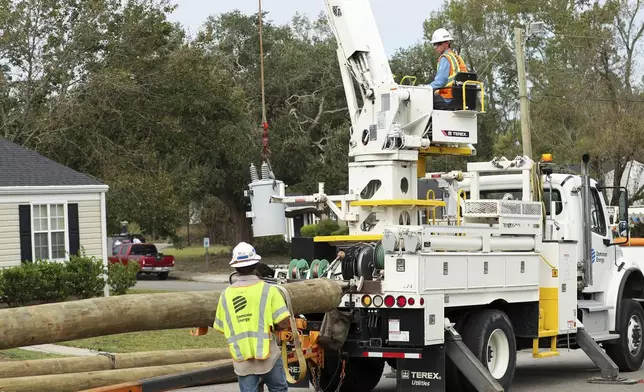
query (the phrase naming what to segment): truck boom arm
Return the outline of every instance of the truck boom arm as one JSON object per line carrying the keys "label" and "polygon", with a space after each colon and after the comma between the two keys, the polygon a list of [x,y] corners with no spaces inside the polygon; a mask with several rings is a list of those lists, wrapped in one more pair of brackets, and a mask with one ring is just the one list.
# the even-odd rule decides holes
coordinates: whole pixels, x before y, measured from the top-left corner
{"label": "truck boom arm", "polygon": [[375,93],[374,86],[382,84],[389,84],[394,82],[390,67],[369,2],[365,0],[325,0],[329,22],[338,43],[338,52],[340,62],[358,82],[362,89],[363,98],[372,99]]}

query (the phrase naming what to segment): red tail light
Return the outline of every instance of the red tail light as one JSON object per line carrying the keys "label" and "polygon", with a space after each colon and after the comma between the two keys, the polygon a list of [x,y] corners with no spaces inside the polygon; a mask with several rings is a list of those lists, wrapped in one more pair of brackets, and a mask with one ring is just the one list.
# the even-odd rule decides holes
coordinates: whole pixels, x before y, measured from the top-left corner
{"label": "red tail light", "polygon": [[422,299],[421,297],[420,301],[420,305],[423,306],[425,302],[423,297]]}
{"label": "red tail light", "polygon": [[395,300],[393,296],[389,295],[387,295],[384,300],[385,304],[387,307],[391,307],[394,306],[395,302]]}
{"label": "red tail light", "polygon": [[403,296],[399,296],[396,301],[399,308],[400,307],[404,307],[407,303],[407,301],[405,297]]}
{"label": "red tail light", "polygon": [[409,298],[408,301],[407,301],[410,306],[412,306],[416,303],[415,302],[414,298]]}

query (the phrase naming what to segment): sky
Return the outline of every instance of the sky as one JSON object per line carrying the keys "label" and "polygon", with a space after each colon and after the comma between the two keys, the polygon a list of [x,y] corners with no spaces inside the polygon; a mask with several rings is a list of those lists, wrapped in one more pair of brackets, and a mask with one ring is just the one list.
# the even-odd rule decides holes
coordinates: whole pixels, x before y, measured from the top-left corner
{"label": "sky", "polygon": [[[431,11],[438,10],[443,3],[443,0],[406,0],[402,1],[382,0],[370,0],[371,5],[387,55],[392,55],[399,47],[407,47],[423,40],[423,21],[429,17]],[[237,9],[244,13],[258,12],[258,0],[236,0],[232,1],[220,0],[171,0],[174,4],[178,4],[178,9],[171,15],[171,19],[180,23],[192,33],[196,32],[209,15],[227,12]],[[314,19],[324,9],[324,0],[262,0],[262,9],[269,14],[267,18],[277,24],[287,23],[297,11]]]}

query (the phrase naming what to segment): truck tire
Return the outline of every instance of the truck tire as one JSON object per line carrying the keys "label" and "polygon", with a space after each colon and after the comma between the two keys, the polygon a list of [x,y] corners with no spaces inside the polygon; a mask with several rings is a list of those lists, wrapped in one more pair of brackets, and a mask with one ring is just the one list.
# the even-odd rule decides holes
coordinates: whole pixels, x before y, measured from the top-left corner
{"label": "truck tire", "polygon": [[[465,321],[462,327],[463,331],[459,331],[465,344],[505,390],[509,390],[515,374],[517,354],[516,343],[513,327],[506,314],[500,310],[490,309],[483,309],[473,312]],[[474,392],[478,390],[458,371],[460,377],[455,381],[461,386],[453,389],[470,392]]]}
{"label": "truck tire", "polygon": [[[377,358],[347,358],[345,368],[345,376],[339,392],[369,392],[373,391],[380,381],[383,373],[384,365],[385,361]],[[337,390],[342,369],[342,363],[336,355],[325,353],[325,366],[320,372],[319,386],[323,391],[334,392]]]}
{"label": "truck tire", "polygon": [[168,278],[169,274],[169,272],[161,272],[157,274],[158,280],[166,280]]}
{"label": "truck tire", "polygon": [[618,366],[620,371],[629,372],[639,370],[644,359],[644,349],[642,339],[642,335],[644,324],[644,311],[639,303],[631,299],[626,298],[621,300],[620,315],[617,315],[616,328],[621,336],[613,343],[604,343],[605,350],[608,355]]}

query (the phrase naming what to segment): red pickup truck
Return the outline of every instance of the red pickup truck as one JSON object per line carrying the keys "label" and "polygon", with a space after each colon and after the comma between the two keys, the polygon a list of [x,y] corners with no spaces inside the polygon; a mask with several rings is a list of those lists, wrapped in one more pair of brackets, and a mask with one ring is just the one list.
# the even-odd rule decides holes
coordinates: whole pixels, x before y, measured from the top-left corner
{"label": "red pickup truck", "polygon": [[113,254],[108,259],[110,263],[116,263],[118,262],[126,264],[130,261],[138,261],[141,268],[139,273],[152,274],[157,274],[158,280],[163,280],[167,279],[170,271],[174,270],[174,257],[170,255],[164,255],[158,252],[155,244],[135,243],[125,243],[114,247]]}

